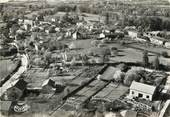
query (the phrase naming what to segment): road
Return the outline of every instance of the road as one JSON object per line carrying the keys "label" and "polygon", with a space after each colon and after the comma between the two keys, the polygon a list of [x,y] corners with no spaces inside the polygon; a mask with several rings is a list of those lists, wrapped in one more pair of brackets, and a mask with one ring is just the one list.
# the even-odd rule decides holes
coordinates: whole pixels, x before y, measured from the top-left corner
{"label": "road", "polygon": [[0,98],[6,91],[6,90],[13,86],[14,83],[17,82],[17,81],[21,75],[22,74],[27,70],[28,62],[28,56],[25,54],[20,55],[21,57],[21,65],[16,73],[13,74],[9,80],[2,85],[2,87],[0,87]]}
{"label": "road", "polygon": [[167,100],[164,105],[164,106],[161,111],[159,117],[164,117],[165,114],[170,104],[170,100]]}

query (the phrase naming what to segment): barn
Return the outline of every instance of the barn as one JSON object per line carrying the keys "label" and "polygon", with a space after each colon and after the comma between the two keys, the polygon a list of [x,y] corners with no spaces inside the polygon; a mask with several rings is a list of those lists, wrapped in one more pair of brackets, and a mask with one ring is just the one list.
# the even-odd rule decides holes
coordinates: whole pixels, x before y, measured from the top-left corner
{"label": "barn", "polygon": [[153,86],[137,82],[133,81],[130,87],[130,89],[129,96],[133,98],[140,98],[145,99],[151,101],[152,101],[155,94],[156,88],[157,87]]}

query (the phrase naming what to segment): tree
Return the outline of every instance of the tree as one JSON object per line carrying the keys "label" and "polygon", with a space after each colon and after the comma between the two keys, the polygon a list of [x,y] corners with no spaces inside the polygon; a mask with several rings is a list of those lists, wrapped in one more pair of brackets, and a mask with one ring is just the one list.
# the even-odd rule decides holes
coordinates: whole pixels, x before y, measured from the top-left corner
{"label": "tree", "polygon": [[118,68],[123,72],[127,72],[129,68],[130,67],[123,63],[121,64],[120,64],[116,67]]}
{"label": "tree", "polygon": [[160,54],[162,54],[162,56],[166,58],[167,56],[168,58],[168,52],[164,51]]}
{"label": "tree", "polygon": [[88,63],[88,57],[85,53],[85,55],[81,55],[82,61],[83,66],[84,65]]}
{"label": "tree", "polygon": [[144,67],[147,67],[149,64],[148,52],[145,50],[143,53],[143,63]]}
{"label": "tree", "polygon": [[159,57],[157,55],[154,61],[153,60],[153,65],[154,69],[158,70],[159,68],[160,62],[159,61]]}
{"label": "tree", "polygon": [[48,51],[47,50],[44,54],[44,59],[48,67],[50,65],[51,61],[51,59],[52,53]]}
{"label": "tree", "polygon": [[105,19],[105,24],[108,25],[109,23],[109,13],[107,11]]}
{"label": "tree", "polygon": [[17,24],[13,24],[11,27],[11,34],[14,35],[16,34],[17,30],[19,30],[19,25]]}
{"label": "tree", "polygon": [[120,70],[116,71],[114,75],[113,76],[113,77],[115,81],[120,83],[121,82],[124,80],[125,74],[125,73]]}
{"label": "tree", "polygon": [[110,58],[109,60],[109,55],[105,54],[103,56],[102,54],[102,59],[103,63],[109,62]]}
{"label": "tree", "polygon": [[113,47],[109,50],[111,50],[111,55],[113,56],[117,56],[118,54],[118,49],[115,47]]}
{"label": "tree", "polygon": [[4,13],[2,17],[2,21],[4,22],[8,22],[9,18],[8,14]]}
{"label": "tree", "polygon": [[0,15],[2,16],[4,12],[4,5],[2,3],[0,6],[0,11],[1,11]]}
{"label": "tree", "polygon": [[124,79],[124,84],[128,86],[130,86],[133,80],[134,81],[138,81],[136,82],[140,81],[141,77],[140,74],[144,73],[142,72],[144,71],[140,68],[135,67],[133,68],[132,68],[126,72]]}

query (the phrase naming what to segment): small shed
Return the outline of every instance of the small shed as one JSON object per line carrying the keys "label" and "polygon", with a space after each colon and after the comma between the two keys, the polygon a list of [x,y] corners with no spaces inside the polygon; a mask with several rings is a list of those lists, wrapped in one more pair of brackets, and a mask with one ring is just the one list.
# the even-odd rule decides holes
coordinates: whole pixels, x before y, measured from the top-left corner
{"label": "small shed", "polygon": [[133,81],[130,87],[130,89],[129,96],[133,98],[137,98],[135,97],[140,98],[141,98],[152,101],[156,90],[156,87],[154,86],[149,85]]}
{"label": "small shed", "polygon": [[26,89],[27,84],[28,83],[23,80],[23,79],[19,79],[11,83],[11,86],[13,87],[8,88],[5,94],[6,94],[6,95],[9,101],[10,100],[16,100],[20,99]]}

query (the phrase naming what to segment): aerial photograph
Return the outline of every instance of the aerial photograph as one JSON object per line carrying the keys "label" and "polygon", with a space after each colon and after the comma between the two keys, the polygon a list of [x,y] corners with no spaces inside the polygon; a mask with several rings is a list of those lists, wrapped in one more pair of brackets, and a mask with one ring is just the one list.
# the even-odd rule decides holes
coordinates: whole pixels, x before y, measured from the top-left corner
{"label": "aerial photograph", "polygon": [[170,117],[170,0],[0,0],[0,117]]}

